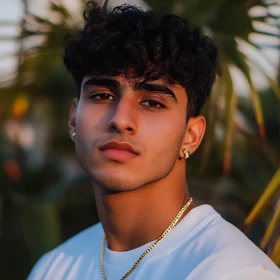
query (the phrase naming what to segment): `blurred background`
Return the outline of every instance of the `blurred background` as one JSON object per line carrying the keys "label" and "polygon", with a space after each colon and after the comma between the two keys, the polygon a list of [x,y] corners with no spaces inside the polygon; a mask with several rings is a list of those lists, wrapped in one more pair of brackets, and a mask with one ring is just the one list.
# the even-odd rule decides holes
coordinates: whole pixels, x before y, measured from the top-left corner
{"label": "blurred background", "polygon": [[[87,0],[40,0],[0,0],[0,279],[26,279],[31,267],[41,255],[88,226],[98,222],[90,181],[80,168],[75,157],[73,144],[68,133],[68,113],[71,100],[77,95],[77,88],[62,64],[62,48],[65,35],[75,32],[82,24],[82,14]],[[260,247],[280,266],[280,72],[280,0],[148,0],[144,1],[126,1],[147,8],[151,8],[163,13],[175,13],[190,20],[201,27],[204,33],[210,36],[218,46],[220,63],[222,72],[203,111],[208,123],[206,136],[200,148],[188,162],[188,183],[197,204],[210,203],[225,218],[245,232],[248,237]],[[120,4],[125,1],[111,1],[110,7]]]}

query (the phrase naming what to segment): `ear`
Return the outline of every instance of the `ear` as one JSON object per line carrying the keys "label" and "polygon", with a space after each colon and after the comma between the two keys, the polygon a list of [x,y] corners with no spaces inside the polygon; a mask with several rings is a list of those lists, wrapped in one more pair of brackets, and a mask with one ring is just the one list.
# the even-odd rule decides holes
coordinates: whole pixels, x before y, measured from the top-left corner
{"label": "ear", "polygon": [[202,116],[198,116],[196,117],[190,118],[187,124],[183,144],[180,153],[180,157],[184,159],[184,155],[183,150],[184,148],[190,152],[190,154],[192,154],[196,151],[200,144],[202,140],[205,133],[206,127],[206,121],[204,117]]}
{"label": "ear", "polygon": [[77,98],[73,100],[70,108],[69,115],[69,119],[68,124],[70,137],[73,133],[74,132],[76,132],[76,125],[75,121],[76,117],[76,112],[78,104],[78,100]]}

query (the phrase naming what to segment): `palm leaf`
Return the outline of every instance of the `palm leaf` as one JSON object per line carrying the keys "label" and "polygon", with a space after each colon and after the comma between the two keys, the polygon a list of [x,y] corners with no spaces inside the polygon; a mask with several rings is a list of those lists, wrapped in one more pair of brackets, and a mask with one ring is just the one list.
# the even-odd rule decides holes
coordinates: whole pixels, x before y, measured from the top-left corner
{"label": "palm leaf", "polygon": [[274,194],[278,191],[280,184],[280,166],[266,187],[263,193],[245,220],[244,224],[248,227],[248,226],[252,225],[255,221],[262,213],[266,207],[271,201],[273,198]]}
{"label": "palm leaf", "polygon": [[250,83],[251,95],[253,103],[256,119],[259,129],[259,133],[263,140],[264,138],[265,140],[265,132],[264,121],[263,112],[261,106],[260,98],[258,92],[257,92],[253,83]]}
{"label": "palm leaf", "polygon": [[226,101],[225,111],[226,115],[226,131],[225,142],[224,161],[224,175],[228,175],[231,168],[232,142],[233,144],[234,122],[234,116],[236,108],[236,95],[233,84],[231,76],[228,68],[226,69],[225,69],[224,73],[227,78],[227,88],[225,101]]}
{"label": "palm leaf", "polygon": [[280,199],[276,205],[276,208],[274,212],[273,216],[268,226],[264,236],[261,242],[260,247],[262,249],[264,249],[266,246],[269,240],[274,233],[277,227],[280,222]]}
{"label": "palm leaf", "polygon": [[[264,75],[268,82],[271,88],[280,102],[280,88],[275,78],[271,78],[270,75],[268,75],[267,71],[261,66],[257,59],[250,59],[250,62],[254,64],[260,72]],[[255,51],[260,50],[261,50],[260,46],[256,45],[249,41],[245,41],[245,43],[252,47]],[[273,63],[269,58],[265,57],[264,59],[268,61],[267,62],[271,64]],[[263,56],[263,54],[259,52],[258,54]],[[279,49],[279,46],[278,47]]]}
{"label": "palm leaf", "polygon": [[260,136],[264,139],[265,138],[265,134],[264,121],[263,112],[261,106],[260,98],[251,79],[250,69],[248,64],[246,61],[246,56],[237,49],[237,44],[235,40],[234,39],[230,40],[226,40],[224,37],[224,39],[221,44],[222,44],[222,49],[224,53],[224,54],[230,62],[234,65],[242,72],[246,79],[250,88],[250,91],[254,110],[257,124],[258,124]]}
{"label": "palm leaf", "polygon": [[273,249],[272,254],[270,254],[271,259],[273,260],[276,265],[280,266],[280,237],[278,237],[278,238]]}
{"label": "palm leaf", "polygon": [[202,154],[201,156],[200,173],[204,173],[208,165],[208,164],[210,157],[209,157],[212,145],[214,141],[216,122],[217,124],[217,116],[215,116],[214,112],[216,109],[217,105],[215,101],[220,99],[217,97],[221,94],[220,93],[224,91],[224,88],[226,83],[224,77],[223,79],[219,77],[218,77],[213,90],[211,94],[208,102],[204,108],[203,110],[206,111],[207,127],[205,136],[203,140]]}

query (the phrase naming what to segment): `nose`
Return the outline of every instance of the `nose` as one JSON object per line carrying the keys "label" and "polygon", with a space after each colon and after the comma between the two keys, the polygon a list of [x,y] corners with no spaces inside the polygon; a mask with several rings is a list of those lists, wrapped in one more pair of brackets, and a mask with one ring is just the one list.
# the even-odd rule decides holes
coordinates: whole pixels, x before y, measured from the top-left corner
{"label": "nose", "polygon": [[109,129],[110,131],[114,132],[123,133],[134,134],[136,131],[137,126],[136,125],[136,114],[135,106],[133,102],[129,96],[123,96],[118,102],[114,108],[113,107],[112,115],[108,123]]}

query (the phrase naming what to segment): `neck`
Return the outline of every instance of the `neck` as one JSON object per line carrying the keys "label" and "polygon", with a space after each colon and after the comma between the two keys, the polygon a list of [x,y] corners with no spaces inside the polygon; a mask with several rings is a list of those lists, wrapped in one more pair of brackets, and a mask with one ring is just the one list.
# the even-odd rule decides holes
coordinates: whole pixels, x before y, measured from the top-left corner
{"label": "neck", "polygon": [[[185,177],[185,171],[183,170],[180,172],[172,171],[168,176],[161,180],[148,185],[143,186],[133,191],[110,193],[99,187],[95,186],[94,190],[98,213],[105,232],[109,248],[114,251],[125,251],[134,249],[158,238],[171,223],[174,219],[184,204],[186,204],[190,198]],[[193,202],[184,213],[181,219],[195,206]],[[181,182],[178,178],[182,178]]]}

